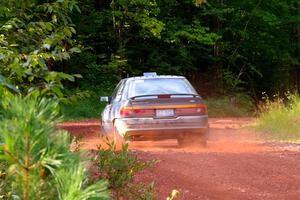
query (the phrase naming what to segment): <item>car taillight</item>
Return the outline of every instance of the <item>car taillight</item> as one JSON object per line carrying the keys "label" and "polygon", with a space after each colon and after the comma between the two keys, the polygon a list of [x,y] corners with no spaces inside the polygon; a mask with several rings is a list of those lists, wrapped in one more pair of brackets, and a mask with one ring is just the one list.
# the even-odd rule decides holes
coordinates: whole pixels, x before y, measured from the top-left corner
{"label": "car taillight", "polygon": [[121,117],[153,117],[155,113],[155,110],[153,109],[144,109],[128,107],[123,107],[122,109],[121,107],[120,113]]}
{"label": "car taillight", "polygon": [[176,114],[179,115],[205,115],[207,114],[207,110],[205,105],[203,104],[199,104],[191,107],[181,108],[177,108],[176,110]]}
{"label": "car taillight", "polygon": [[120,113],[121,117],[128,117],[132,116],[133,112],[133,111],[128,109],[122,108],[121,107]]}

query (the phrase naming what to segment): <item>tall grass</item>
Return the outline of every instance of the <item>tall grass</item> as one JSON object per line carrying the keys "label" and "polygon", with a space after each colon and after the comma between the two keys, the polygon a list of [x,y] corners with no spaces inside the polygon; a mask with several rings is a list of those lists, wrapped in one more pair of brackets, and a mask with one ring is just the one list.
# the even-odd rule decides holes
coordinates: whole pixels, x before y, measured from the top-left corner
{"label": "tall grass", "polygon": [[300,99],[299,95],[287,93],[285,98],[275,97],[275,99],[271,100],[267,97],[265,98],[265,102],[260,108],[260,114],[255,125],[255,129],[262,132],[266,133],[267,138],[271,139],[280,140],[300,140]]}

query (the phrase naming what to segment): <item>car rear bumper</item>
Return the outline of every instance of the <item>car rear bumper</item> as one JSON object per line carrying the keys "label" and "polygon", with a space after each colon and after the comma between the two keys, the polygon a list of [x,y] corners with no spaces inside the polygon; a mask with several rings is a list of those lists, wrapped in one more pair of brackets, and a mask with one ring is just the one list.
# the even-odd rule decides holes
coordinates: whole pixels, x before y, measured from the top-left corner
{"label": "car rear bumper", "polygon": [[202,116],[188,116],[172,118],[164,119],[142,118],[131,118],[115,119],[115,126],[119,134],[124,136],[125,134],[132,140],[150,140],[169,139],[181,137],[185,135],[194,134],[201,134],[207,136],[208,132],[208,118],[206,114]]}

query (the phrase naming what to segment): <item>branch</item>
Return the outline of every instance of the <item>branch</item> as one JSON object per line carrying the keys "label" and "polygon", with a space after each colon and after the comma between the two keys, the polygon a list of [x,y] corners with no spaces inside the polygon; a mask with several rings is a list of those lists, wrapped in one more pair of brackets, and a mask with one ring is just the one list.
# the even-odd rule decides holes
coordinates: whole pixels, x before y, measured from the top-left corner
{"label": "branch", "polygon": [[5,148],[3,149],[4,153],[8,154],[13,160],[13,161],[23,168],[25,170],[29,170],[27,169],[29,168],[25,167],[26,166],[19,162],[19,161],[12,153]]}

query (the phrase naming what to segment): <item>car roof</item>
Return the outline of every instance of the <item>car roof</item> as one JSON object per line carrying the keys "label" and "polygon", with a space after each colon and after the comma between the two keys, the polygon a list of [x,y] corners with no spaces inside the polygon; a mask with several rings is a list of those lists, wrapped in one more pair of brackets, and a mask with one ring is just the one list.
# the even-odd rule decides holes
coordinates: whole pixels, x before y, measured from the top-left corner
{"label": "car roof", "polygon": [[181,79],[186,77],[182,76],[168,75],[167,75],[156,75],[152,76],[141,76],[131,77],[123,79],[124,80],[141,80],[150,79],[154,79],[158,78],[161,79],[161,78],[165,79],[172,78],[176,78]]}

